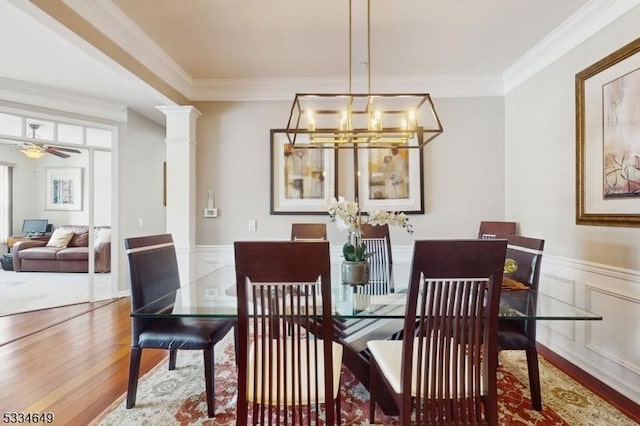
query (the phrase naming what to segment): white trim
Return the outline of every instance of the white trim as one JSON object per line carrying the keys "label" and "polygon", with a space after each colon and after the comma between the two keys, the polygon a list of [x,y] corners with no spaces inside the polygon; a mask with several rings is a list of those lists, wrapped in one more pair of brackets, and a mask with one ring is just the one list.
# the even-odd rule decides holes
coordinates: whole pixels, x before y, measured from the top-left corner
{"label": "white trim", "polygon": [[192,83],[192,79],[187,72],[183,69],[162,49],[110,0],[64,0],[64,2],[88,22],[94,26],[164,81],[170,85],[184,96],[188,97]]}
{"label": "white trim", "polygon": [[[296,92],[344,92],[348,86],[346,77],[320,79],[194,79],[181,67],[110,0],[63,0],[66,4],[180,93],[192,101],[238,101],[291,100]],[[429,92],[434,98],[504,96],[609,24],[640,4],[640,0],[591,0],[515,62],[500,75],[435,75],[376,77],[375,82],[377,91],[408,92],[412,91]]]}
{"label": "white trim", "polygon": [[[194,101],[245,101],[268,100],[284,100],[291,101],[296,93],[346,93],[348,89],[348,83],[346,77],[319,79],[305,78],[243,79],[198,79],[193,81],[189,98]],[[504,92],[501,75],[422,75],[418,76],[396,76],[376,77],[371,92],[429,92],[432,97],[473,97],[502,96]],[[358,76],[354,82],[358,86]]]}
{"label": "white trim", "polygon": [[[67,5],[139,61],[152,72],[184,96],[193,101],[240,101],[291,100],[296,92],[344,92],[348,86],[345,77],[320,79],[194,79],[181,67],[110,0],[63,0]],[[640,0],[591,0],[515,62],[501,74],[491,75],[434,75],[375,77],[375,91],[410,92],[428,92],[436,98],[504,96],[609,24],[640,4]]]}
{"label": "white trim", "polygon": [[[565,324],[561,321],[538,321],[537,341],[608,385],[619,390],[622,394],[636,402],[640,401],[640,391],[635,385],[640,381],[640,368],[635,349],[635,341],[629,337],[637,317],[635,309],[640,298],[640,271],[632,270],[575,259],[565,258],[546,253],[544,256],[540,283],[541,291],[590,311],[604,310],[603,321],[581,321]],[[620,317],[610,318],[606,313],[616,312]],[[595,295],[606,296],[595,299]]]}
{"label": "white trim", "polygon": [[509,93],[527,80],[552,63],[566,54],[577,46],[632,9],[640,4],[640,0],[591,0],[584,6],[534,46],[503,72],[504,86],[504,95]]}
{"label": "white trim", "polygon": [[0,100],[56,110],[102,119],[119,122],[127,122],[127,106],[102,100],[81,94],[38,85],[0,77]]}
{"label": "white trim", "polygon": [[[595,342],[592,339],[589,328],[586,328],[587,334],[585,340],[585,347],[614,362],[621,365],[626,369],[630,370],[639,375],[640,375],[640,367],[636,362],[635,366],[630,360],[626,360],[618,355],[616,351],[612,351],[608,348],[600,346]],[[589,302],[586,309],[591,309],[590,303],[593,293],[597,293],[617,299],[622,303],[627,302],[636,306],[630,309],[640,309],[640,298],[621,295],[611,291],[602,290],[602,289],[586,285],[585,287],[587,299]]]}
{"label": "white trim", "polygon": [[640,271],[632,270],[609,265],[602,264],[580,260],[551,255],[545,252],[544,259],[545,264],[553,263],[580,271],[621,280],[640,285]]}

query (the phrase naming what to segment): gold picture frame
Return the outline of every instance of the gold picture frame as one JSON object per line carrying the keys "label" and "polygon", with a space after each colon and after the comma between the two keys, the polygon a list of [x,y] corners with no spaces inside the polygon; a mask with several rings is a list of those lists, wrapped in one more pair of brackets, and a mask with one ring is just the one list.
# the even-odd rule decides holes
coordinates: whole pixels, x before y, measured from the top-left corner
{"label": "gold picture frame", "polygon": [[632,113],[633,109],[637,110],[640,97],[640,37],[575,75],[576,106],[576,223],[582,225],[613,226],[640,226],[640,141],[637,137],[640,126],[640,117]]}

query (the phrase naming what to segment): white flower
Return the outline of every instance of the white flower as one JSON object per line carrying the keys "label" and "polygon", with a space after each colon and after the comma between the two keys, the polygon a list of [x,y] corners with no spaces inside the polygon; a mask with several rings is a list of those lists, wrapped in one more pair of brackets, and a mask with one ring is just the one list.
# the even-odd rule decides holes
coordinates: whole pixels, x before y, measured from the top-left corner
{"label": "white flower", "polygon": [[341,231],[347,230],[351,230],[351,225],[341,217],[337,216],[335,220],[337,228]]}
{"label": "white flower", "polygon": [[357,202],[348,201],[343,197],[339,196],[338,199],[332,197],[329,201],[328,211],[332,221],[336,222],[336,225],[340,231],[348,230],[351,233],[361,230],[361,226],[365,224],[370,224],[376,226],[384,225],[386,224],[400,226],[406,229],[408,233],[413,234],[413,227],[408,223],[408,219],[404,213],[381,211],[371,211],[368,216],[362,216]]}

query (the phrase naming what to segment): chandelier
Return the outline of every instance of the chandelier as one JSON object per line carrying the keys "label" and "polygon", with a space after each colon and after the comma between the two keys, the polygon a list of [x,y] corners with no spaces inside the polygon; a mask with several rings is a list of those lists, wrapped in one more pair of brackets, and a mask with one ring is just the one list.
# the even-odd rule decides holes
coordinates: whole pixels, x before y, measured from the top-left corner
{"label": "chandelier", "polygon": [[410,148],[419,149],[442,133],[443,129],[434,107],[433,101],[428,93],[371,93],[370,34],[370,0],[367,0],[367,93],[352,93],[352,0],[349,0],[349,92],[333,94],[296,94],[290,112],[286,133],[289,142],[293,147],[308,148],[352,149],[383,148]]}

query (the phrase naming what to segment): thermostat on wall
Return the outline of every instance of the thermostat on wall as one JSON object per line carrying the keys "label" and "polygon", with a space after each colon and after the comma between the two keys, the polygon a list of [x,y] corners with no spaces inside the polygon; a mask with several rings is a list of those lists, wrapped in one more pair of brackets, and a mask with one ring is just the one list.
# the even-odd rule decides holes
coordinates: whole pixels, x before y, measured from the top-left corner
{"label": "thermostat on wall", "polygon": [[218,212],[217,208],[205,208],[203,211],[203,216],[206,218],[213,218],[218,216]]}

